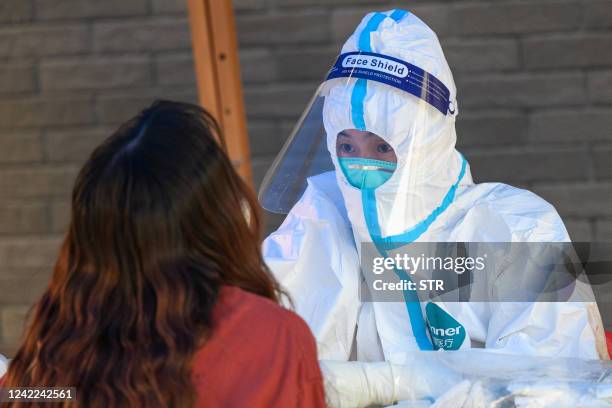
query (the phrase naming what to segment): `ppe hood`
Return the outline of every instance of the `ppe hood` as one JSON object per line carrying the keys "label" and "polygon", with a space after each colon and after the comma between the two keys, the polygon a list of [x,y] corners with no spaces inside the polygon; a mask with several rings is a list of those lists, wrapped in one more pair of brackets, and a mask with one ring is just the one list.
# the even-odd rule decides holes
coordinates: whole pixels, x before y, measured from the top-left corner
{"label": "ppe hood", "polygon": [[337,135],[346,130],[364,131],[377,135],[392,147],[398,160],[393,173],[383,184],[369,191],[375,203],[379,234],[383,237],[400,234],[433,217],[452,201],[452,187],[472,182],[468,164],[455,149],[455,119],[458,113],[455,84],[436,35],[429,27],[413,14],[402,10],[392,10],[387,12],[367,14],[345,44],[339,56],[265,178],[260,191],[261,204],[270,212],[287,213],[305,190],[307,177],[334,170],[358,242],[369,241],[370,233],[363,209],[364,192],[351,184],[338,159]]}

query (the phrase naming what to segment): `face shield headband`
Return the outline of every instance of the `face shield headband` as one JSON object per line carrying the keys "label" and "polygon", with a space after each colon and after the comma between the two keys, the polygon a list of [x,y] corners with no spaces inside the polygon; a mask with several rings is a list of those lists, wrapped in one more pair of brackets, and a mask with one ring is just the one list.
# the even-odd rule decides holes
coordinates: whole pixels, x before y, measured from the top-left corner
{"label": "face shield headband", "polygon": [[[456,111],[453,103],[450,99],[450,91],[442,82],[433,75],[414,65],[390,56],[363,51],[345,53],[340,55],[331,69],[326,80],[341,78],[357,78],[361,80],[367,80],[379,82],[406,92],[426,101],[444,115],[454,115]],[[354,123],[358,126],[359,120]]]}

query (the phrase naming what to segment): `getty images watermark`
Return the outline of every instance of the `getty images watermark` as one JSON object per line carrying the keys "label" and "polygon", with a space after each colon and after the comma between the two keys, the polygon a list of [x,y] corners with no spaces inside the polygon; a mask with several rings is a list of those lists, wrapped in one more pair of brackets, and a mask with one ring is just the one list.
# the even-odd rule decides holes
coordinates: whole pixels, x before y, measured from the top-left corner
{"label": "getty images watermark", "polygon": [[385,257],[381,256],[373,258],[372,265],[372,273],[379,276],[387,272],[392,272],[397,274],[400,278],[398,282],[392,281],[388,282],[383,279],[376,279],[372,282],[374,291],[397,290],[428,290],[445,291],[445,281],[442,279],[420,279],[418,282],[408,278],[402,279],[402,276],[414,276],[420,271],[451,271],[458,275],[460,275],[468,271],[483,271],[485,268],[485,261],[487,254],[478,257],[462,256],[427,256],[423,253],[417,256],[413,256],[406,253],[397,253],[393,256],[389,256]]}
{"label": "getty images watermark", "polygon": [[612,285],[612,243],[573,243],[565,242],[543,243],[465,243],[461,242],[419,243],[394,244],[383,247],[368,242],[361,245],[361,262],[364,281],[360,289],[361,300],[367,302],[402,302],[407,299],[406,294],[412,292],[422,301],[429,300],[451,302],[590,302],[594,301],[593,288],[598,285]]}

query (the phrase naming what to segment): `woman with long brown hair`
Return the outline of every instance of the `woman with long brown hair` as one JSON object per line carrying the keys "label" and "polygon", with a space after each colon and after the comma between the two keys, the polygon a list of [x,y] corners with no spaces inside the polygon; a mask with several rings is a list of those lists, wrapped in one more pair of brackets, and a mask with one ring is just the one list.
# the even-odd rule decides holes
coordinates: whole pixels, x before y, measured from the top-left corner
{"label": "woman with long brown hair", "polygon": [[24,338],[3,380],[3,387],[76,386],[78,407],[323,406],[323,389],[314,340],[303,320],[277,304],[283,293],[263,262],[260,250],[261,224],[258,204],[251,191],[239,177],[215,137],[221,135],[212,117],[195,105],[163,101],[156,103],[122,126],[95,150],[79,174],[73,191],[71,222],[48,288],[36,305]]}

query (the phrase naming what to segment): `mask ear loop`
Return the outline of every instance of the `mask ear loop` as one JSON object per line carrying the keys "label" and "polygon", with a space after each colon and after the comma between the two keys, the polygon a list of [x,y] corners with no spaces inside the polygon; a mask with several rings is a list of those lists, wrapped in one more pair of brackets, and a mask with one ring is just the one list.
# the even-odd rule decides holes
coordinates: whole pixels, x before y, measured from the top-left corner
{"label": "mask ear loop", "polygon": [[362,172],[361,183],[360,189],[362,190],[367,188],[366,186],[367,172]]}

